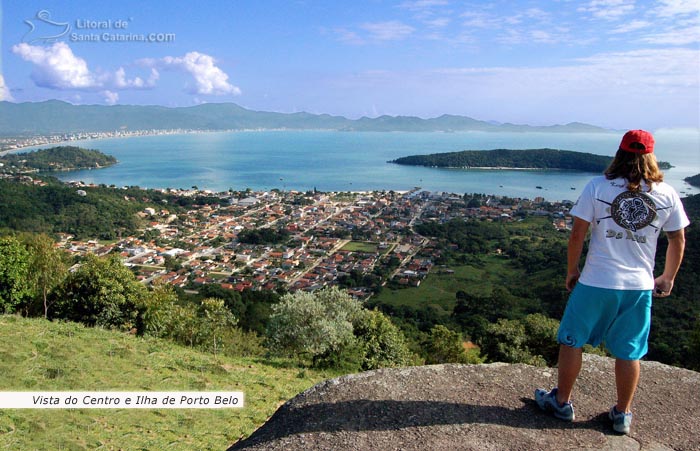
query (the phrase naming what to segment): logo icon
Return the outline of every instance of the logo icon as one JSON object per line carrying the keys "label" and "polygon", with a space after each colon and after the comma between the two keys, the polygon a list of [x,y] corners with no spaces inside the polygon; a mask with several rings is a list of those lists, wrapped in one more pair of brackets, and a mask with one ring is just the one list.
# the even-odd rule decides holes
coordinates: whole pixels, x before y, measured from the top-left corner
{"label": "logo icon", "polygon": [[28,44],[40,43],[49,44],[56,42],[61,38],[69,33],[71,29],[70,23],[57,22],[51,19],[51,13],[47,10],[41,10],[37,12],[35,19],[31,20],[24,21],[31,29],[23,36],[22,41]]}
{"label": "logo icon", "polygon": [[656,206],[651,198],[645,194],[627,191],[622,193],[615,198],[611,205],[611,216],[616,224],[630,231],[635,232],[648,226],[655,220],[657,215]]}

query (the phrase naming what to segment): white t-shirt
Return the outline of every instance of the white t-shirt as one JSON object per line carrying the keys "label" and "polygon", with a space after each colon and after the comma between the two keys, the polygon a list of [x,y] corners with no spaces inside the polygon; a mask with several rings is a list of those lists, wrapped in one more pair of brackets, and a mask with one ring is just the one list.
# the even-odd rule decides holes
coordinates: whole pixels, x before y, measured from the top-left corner
{"label": "white t-shirt", "polygon": [[644,183],[640,192],[631,192],[626,189],[627,181],[621,178],[610,180],[602,176],[590,180],[571,211],[572,215],[591,223],[591,236],[586,261],[579,280],[583,284],[601,288],[631,290],[647,290],[655,288],[653,272],[657,241],[661,231],[676,231],[686,227],[689,222],[677,192],[667,183],[654,183],[650,192]]}

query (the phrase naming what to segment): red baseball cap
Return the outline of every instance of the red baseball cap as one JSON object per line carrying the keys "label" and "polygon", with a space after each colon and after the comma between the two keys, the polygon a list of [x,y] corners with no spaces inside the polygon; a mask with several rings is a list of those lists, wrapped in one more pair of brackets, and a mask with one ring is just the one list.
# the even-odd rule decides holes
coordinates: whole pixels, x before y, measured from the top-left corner
{"label": "red baseball cap", "polygon": [[619,149],[625,151],[640,154],[645,154],[652,153],[654,148],[654,139],[651,133],[643,130],[630,130],[624,135],[620,144]]}

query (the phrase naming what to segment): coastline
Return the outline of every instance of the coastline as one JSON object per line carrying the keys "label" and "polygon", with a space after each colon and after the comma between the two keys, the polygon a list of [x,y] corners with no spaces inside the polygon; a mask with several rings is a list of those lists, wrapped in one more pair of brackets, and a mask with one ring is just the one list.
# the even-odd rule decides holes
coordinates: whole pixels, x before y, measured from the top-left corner
{"label": "coastline", "polygon": [[[109,139],[121,139],[137,137],[201,134],[251,132],[298,131],[345,131],[333,129],[295,129],[282,127],[280,128],[211,129],[150,129],[127,131],[81,132],[47,135],[39,135],[25,138],[15,137],[0,137],[0,157],[7,154],[20,152],[23,150],[50,145],[64,145],[73,143],[77,141]],[[10,141],[12,148],[5,148]]]}
{"label": "coastline", "polygon": [[0,150],[0,156],[20,152],[23,150],[50,145],[62,145],[71,144],[77,141],[122,138],[127,138],[148,136],[171,135],[178,135],[219,132],[229,132],[235,130],[203,130],[173,129],[157,130],[153,129],[151,130],[117,131],[111,132],[96,132],[72,133],[53,135],[42,135],[25,138],[0,138],[1,143],[3,139],[10,140],[15,140],[11,148]]}
{"label": "coastline", "polygon": [[498,171],[506,171],[510,170],[523,171],[565,171],[565,169],[557,168],[536,168],[518,167],[496,166],[477,167],[473,166],[451,167],[453,166],[423,166],[426,167],[441,169],[466,170],[475,170]]}
{"label": "coastline", "polygon": [[[399,133],[396,137],[383,133],[341,133],[334,131],[314,132],[285,130],[257,133],[231,133],[227,131],[191,131],[184,136],[185,130],[169,131],[168,135],[179,131],[181,136],[167,136],[160,130],[140,132],[145,135],[163,134],[126,141],[119,139],[105,139],[101,141],[70,142],[69,145],[98,149],[119,159],[121,164],[99,171],[77,171],[57,172],[52,174],[63,181],[80,180],[87,183],[158,188],[198,186],[215,192],[248,188],[258,191],[277,189],[304,191],[315,188],[325,191],[407,190],[420,185],[425,191],[457,193],[474,192],[532,198],[541,196],[552,201],[572,198],[590,179],[591,173],[529,168],[477,167],[438,170],[428,167],[385,164],[401,155],[425,152],[446,152],[461,148],[495,148],[510,145],[526,148],[552,147],[575,148],[588,152],[616,145],[617,140],[597,135],[526,134],[454,133]],[[700,170],[684,150],[695,142],[683,137],[669,142],[671,152],[664,155],[678,166],[666,174],[678,191],[699,192],[681,180],[685,177],[697,174]],[[121,133],[119,137],[140,137]]]}

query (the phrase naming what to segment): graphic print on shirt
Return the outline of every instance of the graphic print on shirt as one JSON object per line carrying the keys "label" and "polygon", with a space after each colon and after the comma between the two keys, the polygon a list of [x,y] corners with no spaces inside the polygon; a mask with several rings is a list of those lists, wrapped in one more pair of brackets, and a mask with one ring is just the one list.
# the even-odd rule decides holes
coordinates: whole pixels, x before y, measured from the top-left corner
{"label": "graphic print on shirt", "polygon": [[657,212],[672,207],[657,207],[652,198],[644,193],[638,192],[625,191],[617,196],[612,203],[599,199],[596,200],[610,205],[609,211],[610,216],[600,218],[600,220],[612,218],[617,225],[628,231],[636,232],[648,226],[653,227],[657,233],[660,228],[652,224],[657,218]]}
{"label": "graphic print on shirt", "polygon": [[650,225],[657,218],[656,206],[651,198],[641,193],[637,193],[626,191],[617,196],[611,205],[611,215],[616,224],[626,229],[634,232]]}

